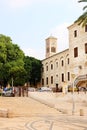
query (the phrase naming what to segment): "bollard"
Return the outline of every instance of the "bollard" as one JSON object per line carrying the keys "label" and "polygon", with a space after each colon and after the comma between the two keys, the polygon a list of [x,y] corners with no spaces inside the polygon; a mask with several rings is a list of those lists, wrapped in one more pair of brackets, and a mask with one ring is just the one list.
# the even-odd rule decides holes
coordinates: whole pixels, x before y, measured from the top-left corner
{"label": "bollard", "polygon": [[2,117],[7,118],[8,116],[8,110],[6,109],[0,109],[0,117]]}
{"label": "bollard", "polygon": [[13,117],[13,113],[11,109],[9,109],[8,112],[8,118],[12,118]]}
{"label": "bollard", "polygon": [[62,113],[64,114],[68,114],[68,111],[67,110],[63,110]]}
{"label": "bollard", "polygon": [[84,112],[83,109],[80,109],[80,116],[84,116]]}

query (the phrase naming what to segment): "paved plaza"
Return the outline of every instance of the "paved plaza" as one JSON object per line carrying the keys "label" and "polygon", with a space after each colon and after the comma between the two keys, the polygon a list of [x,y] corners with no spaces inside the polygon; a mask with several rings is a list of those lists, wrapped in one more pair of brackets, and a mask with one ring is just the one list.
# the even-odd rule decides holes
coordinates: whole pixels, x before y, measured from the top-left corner
{"label": "paved plaza", "polygon": [[[72,95],[70,94],[66,95],[50,93],[35,93],[31,92],[33,93],[29,93],[29,97],[0,97],[0,109],[3,110],[8,110],[9,116],[7,117],[1,117],[0,120],[0,130],[87,130],[87,110],[86,112],[87,104],[87,94],[83,95],[83,98],[81,98],[81,95],[83,94],[75,95],[75,104],[76,106],[74,115],[72,115],[72,104],[71,99]],[[82,116],[79,115],[79,108],[82,108],[84,111],[84,115]],[[81,100],[79,102],[79,99],[83,99]],[[36,96],[36,100],[35,98]]]}

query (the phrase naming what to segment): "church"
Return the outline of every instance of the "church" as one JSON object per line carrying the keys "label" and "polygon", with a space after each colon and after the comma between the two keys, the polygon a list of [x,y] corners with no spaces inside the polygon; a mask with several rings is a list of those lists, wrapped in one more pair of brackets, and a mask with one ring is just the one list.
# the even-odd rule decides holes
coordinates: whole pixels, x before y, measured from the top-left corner
{"label": "church", "polygon": [[41,82],[42,86],[49,86],[49,87],[57,89],[61,87],[64,82],[69,86],[73,84],[78,87],[80,86],[85,87],[87,87],[87,25],[84,27],[83,27],[77,23],[73,23],[72,25],[68,27],[69,37],[69,48],[61,52],[57,53],[57,38],[56,38],[52,36],[48,37],[45,41],[46,41],[46,55],[45,59],[42,60],[42,66],[43,64],[42,73],[42,77]]}

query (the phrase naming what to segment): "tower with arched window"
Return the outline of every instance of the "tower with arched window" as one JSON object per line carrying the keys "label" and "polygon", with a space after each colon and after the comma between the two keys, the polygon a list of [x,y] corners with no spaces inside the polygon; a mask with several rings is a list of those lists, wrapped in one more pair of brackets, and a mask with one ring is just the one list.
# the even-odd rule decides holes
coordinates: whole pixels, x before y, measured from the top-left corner
{"label": "tower with arched window", "polygon": [[55,54],[56,54],[57,50],[57,38],[56,38],[52,36],[51,36],[47,38],[46,41],[46,58],[47,58]]}

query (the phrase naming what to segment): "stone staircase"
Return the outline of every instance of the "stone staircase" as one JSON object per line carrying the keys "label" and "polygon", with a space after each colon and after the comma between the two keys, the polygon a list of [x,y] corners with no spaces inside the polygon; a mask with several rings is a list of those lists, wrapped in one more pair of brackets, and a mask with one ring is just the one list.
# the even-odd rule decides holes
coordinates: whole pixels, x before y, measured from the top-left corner
{"label": "stone staircase", "polygon": [[87,81],[87,74],[83,75],[81,75],[76,78],[74,82],[75,87],[76,86],[79,86],[82,82]]}

